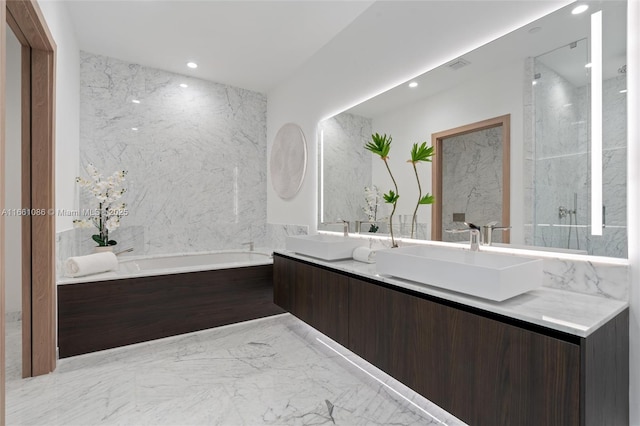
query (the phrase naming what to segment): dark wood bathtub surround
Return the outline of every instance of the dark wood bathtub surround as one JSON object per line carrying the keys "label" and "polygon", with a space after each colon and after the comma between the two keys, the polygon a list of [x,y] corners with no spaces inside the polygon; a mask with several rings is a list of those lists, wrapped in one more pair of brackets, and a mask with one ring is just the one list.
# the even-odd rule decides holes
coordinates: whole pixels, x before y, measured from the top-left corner
{"label": "dark wood bathtub surround", "polygon": [[274,299],[277,304],[470,425],[595,426],[628,424],[628,309],[623,312],[586,338],[572,335],[350,274],[340,272],[275,253],[274,258]]}
{"label": "dark wood bathtub surround", "polygon": [[273,265],[265,265],[229,269],[95,282],[62,285],[58,286],[58,341],[60,358],[67,357],[151,340],[283,313],[282,309],[273,303]]}

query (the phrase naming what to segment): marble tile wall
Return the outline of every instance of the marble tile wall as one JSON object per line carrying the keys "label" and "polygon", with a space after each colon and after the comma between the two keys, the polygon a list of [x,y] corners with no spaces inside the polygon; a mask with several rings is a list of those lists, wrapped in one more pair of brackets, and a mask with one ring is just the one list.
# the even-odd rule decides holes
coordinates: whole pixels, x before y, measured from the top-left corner
{"label": "marble tile wall", "polygon": [[372,132],[372,123],[370,119],[346,113],[341,113],[320,123],[320,130],[323,135],[323,175],[324,187],[323,193],[324,207],[323,222],[335,222],[338,218],[353,222],[357,220],[367,220],[362,208],[365,204],[365,197],[364,188],[372,185],[372,164],[371,153],[363,148],[370,139]]}
{"label": "marble tile wall", "polygon": [[308,235],[308,225],[289,225],[271,224],[267,224],[266,229],[266,243],[268,247],[274,250],[278,250],[285,249],[285,241],[287,236],[294,235]]}
{"label": "marble tile wall", "polygon": [[[235,248],[244,242],[265,240],[266,233],[266,97],[262,94],[83,52],[81,56],[81,85],[80,150],[81,168],[90,161],[106,174],[119,169],[127,169],[127,193],[123,199],[128,205],[130,215],[122,219],[122,226],[144,229],[143,254],[170,253]],[[81,208],[93,207],[88,197],[81,197]],[[121,238],[125,231],[118,230],[112,234],[115,239]]]}
{"label": "marble tile wall", "polygon": [[[480,225],[495,221],[501,222],[502,214],[502,127],[495,127],[445,139],[443,143],[443,169],[442,173],[443,201],[442,223],[444,229],[463,228],[463,224],[453,222],[453,213],[464,213],[467,221]],[[443,241],[464,241],[469,239],[468,234],[443,232]],[[494,232],[494,242],[501,242],[501,232]]]}
{"label": "marble tile wall", "polygon": [[624,265],[582,260],[569,260],[553,258],[543,258],[543,286],[619,300],[629,301],[629,272],[628,265]]}

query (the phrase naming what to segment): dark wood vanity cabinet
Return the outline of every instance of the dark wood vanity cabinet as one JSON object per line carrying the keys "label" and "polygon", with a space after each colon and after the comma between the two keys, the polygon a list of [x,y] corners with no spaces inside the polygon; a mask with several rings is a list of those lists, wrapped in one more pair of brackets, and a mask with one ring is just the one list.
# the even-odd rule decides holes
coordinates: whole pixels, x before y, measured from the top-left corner
{"label": "dark wood vanity cabinet", "polygon": [[571,335],[377,282],[333,271],[311,263],[276,254],[274,258],[274,302],[470,425],[506,425],[595,426],[628,424],[628,309],[623,312],[586,338]]}
{"label": "dark wood vanity cabinet", "polygon": [[348,346],[348,323],[349,277],[324,269],[316,268],[294,260],[276,255],[274,259],[274,278],[279,284],[274,286],[274,302],[300,319],[344,346]]}
{"label": "dark wood vanity cabinet", "polygon": [[579,425],[580,347],[576,344],[567,342],[526,330],[454,308],[351,278],[350,286],[349,346],[351,350],[454,415],[471,425]]}

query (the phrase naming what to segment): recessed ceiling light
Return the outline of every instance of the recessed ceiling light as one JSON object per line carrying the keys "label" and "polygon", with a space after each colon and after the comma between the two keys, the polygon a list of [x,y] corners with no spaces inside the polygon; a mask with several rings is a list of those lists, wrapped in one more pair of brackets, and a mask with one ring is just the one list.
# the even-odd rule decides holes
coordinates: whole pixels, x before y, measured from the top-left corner
{"label": "recessed ceiling light", "polygon": [[132,103],[139,104],[141,103],[141,101],[136,99],[134,99],[133,98]]}
{"label": "recessed ceiling light", "polygon": [[187,66],[190,68],[194,69],[198,67],[197,63],[193,62],[189,62],[188,61]]}
{"label": "recessed ceiling light", "polygon": [[589,6],[584,4],[582,5],[577,6],[572,10],[571,14],[576,15],[585,12],[589,7]]}
{"label": "recessed ceiling light", "polygon": [[592,66],[592,64],[591,63],[587,63],[585,66],[585,68],[591,68]]}
{"label": "recessed ceiling light", "polygon": [[618,92],[620,93],[626,93],[629,91],[627,89],[623,89]]}
{"label": "recessed ceiling light", "polygon": [[132,127],[131,129],[132,131],[136,131],[139,129],[136,127]]}
{"label": "recessed ceiling light", "polygon": [[183,83],[182,82],[179,86],[183,88],[187,88],[188,86],[187,84]]}
{"label": "recessed ceiling light", "polygon": [[407,85],[411,88],[414,88],[418,86],[418,83],[414,81],[408,84],[410,85]]}
{"label": "recessed ceiling light", "polygon": [[533,86],[537,85],[537,81],[533,80],[535,81],[532,81],[532,85],[535,85]]}

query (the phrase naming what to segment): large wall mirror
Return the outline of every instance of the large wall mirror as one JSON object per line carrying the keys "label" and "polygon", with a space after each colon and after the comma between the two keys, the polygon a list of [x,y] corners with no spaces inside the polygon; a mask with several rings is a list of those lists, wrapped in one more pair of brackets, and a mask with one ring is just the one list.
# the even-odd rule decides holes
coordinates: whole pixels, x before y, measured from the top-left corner
{"label": "large wall mirror", "polygon": [[[574,14],[575,3],[561,9],[422,75],[320,123],[319,130],[319,230],[339,230],[337,220],[349,220],[354,231],[388,233],[389,205],[377,200],[376,194],[384,193],[393,187],[384,163],[363,148],[373,133],[386,134],[393,138],[389,158],[389,165],[397,182],[400,195],[394,219],[394,232],[403,237],[409,236],[404,230],[413,212],[418,191],[414,170],[408,161],[412,144],[426,142],[431,146],[433,135],[505,115],[510,117],[510,152],[505,153],[510,175],[507,184],[509,206],[501,206],[509,215],[508,243],[510,247],[627,258],[626,201],[627,174],[626,169],[627,120],[626,105],[626,1],[586,2],[590,7],[582,13]],[[601,109],[603,117],[601,147],[594,144],[592,101],[601,97],[593,95],[592,66],[592,15],[601,11],[602,27]],[[471,200],[464,206],[446,206],[449,195],[444,188],[439,201],[450,227],[464,226],[454,220],[453,215],[501,224],[505,217],[482,217],[478,211],[478,203]],[[432,229],[434,205],[421,205],[418,211],[416,239],[446,239]],[[440,183],[432,180],[433,163],[419,163],[417,168],[423,192],[435,193]],[[456,174],[474,168],[480,173],[496,174],[495,166],[478,167],[481,161],[466,152],[468,167],[456,167]],[[602,221],[602,236],[592,229],[591,220]],[[601,180],[601,207],[592,187]],[[602,160],[602,176],[598,177],[591,166]]]}

